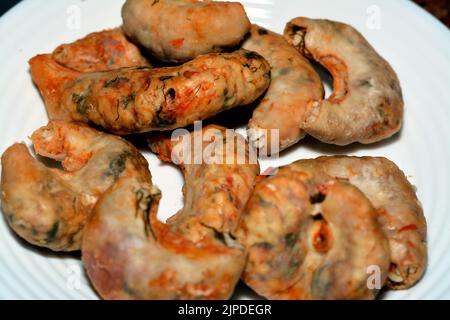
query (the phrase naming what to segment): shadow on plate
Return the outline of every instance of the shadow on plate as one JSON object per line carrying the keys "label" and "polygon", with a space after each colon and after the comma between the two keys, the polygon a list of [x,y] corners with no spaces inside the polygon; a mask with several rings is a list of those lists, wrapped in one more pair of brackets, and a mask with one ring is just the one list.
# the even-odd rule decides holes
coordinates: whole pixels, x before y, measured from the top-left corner
{"label": "shadow on plate", "polygon": [[231,300],[266,300],[265,298],[259,295],[248,286],[242,281],[239,281],[235,289],[235,291],[231,298]]}
{"label": "shadow on plate", "polygon": [[56,252],[51,250],[47,248],[41,247],[31,244],[16,234],[9,225],[9,224],[4,214],[3,216],[3,220],[9,233],[19,246],[23,247],[22,248],[47,258],[57,259],[64,258],[81,259],[81,251],[65,252]]}

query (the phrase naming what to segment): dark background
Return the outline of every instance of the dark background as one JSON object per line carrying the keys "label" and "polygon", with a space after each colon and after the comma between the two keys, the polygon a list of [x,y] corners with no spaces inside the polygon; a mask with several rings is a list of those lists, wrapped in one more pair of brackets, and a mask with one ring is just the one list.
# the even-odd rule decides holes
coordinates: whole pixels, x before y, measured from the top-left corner
{"label": "dark background", "polygon": [[0,0],[0,16],[15,4],[19,2],[19,0]]}
{"label": "dark background", "polygon": [[[417,3],[426,9],[439,19],[450,28],[450,0],[415,0],[416,4]],[[0,16],[15,4],[21,0],[0,0]]]}

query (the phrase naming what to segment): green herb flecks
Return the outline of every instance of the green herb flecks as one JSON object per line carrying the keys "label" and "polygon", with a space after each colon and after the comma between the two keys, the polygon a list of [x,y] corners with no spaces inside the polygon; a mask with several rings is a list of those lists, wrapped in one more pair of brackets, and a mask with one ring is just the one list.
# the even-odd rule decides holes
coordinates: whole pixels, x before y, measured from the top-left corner
{"label": "green herb flecks", "polygon": [[73,93],[72,96],[72,102],[76,104],[76,111],[84,117],[87,117],[90,107],[91,109],[91,104],[89,103],[88,98],[90,95],[92,91],[92,82],[85,91],[81,93]]}
{"label": "green herb flecks", "polygon": [[263,208],[271,208],[275,205],[269,201],[268,201],[262,197],[258,197],[258,202],[259,206],[261,206]]}
{"label": "green herb flecks", "polygon": [[261,243],[257,243],[255,246],[263,250],[271,250],[273,247],[273,245],[267,242],[259,242]]}
{"label": "green herb flecks", "polygon": [[289,269],[288,274],[294,274],[300,266],[300,262],[297,257],[298,256],[292,255],[290,259],[288,265]]}
{"label": "green herb flecks", "polygon": [[121,153],[110,161],[109,166],[106,172],[106,176],[111,176],[116,180],[117,180],[125,169],[126,167],[126,163],[127,159],[131,156],[131,152],[127,151],[123,151],[125,152]]}
{"label": "green herb flecks", "polygon": [[136,70],[148,70],[152,69],[151,67],[147,66],[139,66],[135,67],[129,69]]}
{"label": "green herb flecks", "polygon": [[105,81],[104,86],[104,88],[111,88],[109,87],[115,88],[119,87],[122,83],[129,82],[129,79],[126,77],[121,76],[117,76],[116,78]]}
{"label": "green herb flecks", "polygon": [[48,243],[52,243],[55,240],[58,233],[59,227],[59,221],[55,223],[54,223],[52,227],[47,233],[47,239]]}
{"label": "green herb flecks", "polygon": [[291,247],[292,247],[297,243],[298,235],[294,233],[288,233],[287,235],[286,233],[285,240],[286,246]]}
{"label": "green herb flecks", "polygon": [[280,76],[284,76],[288,74],[291,70],[291,68],[287,67],[286,68],[282,68],[278,71],[278,75]]}
{"label": "green herb flecks", "polygon": [[137,294],[135,290],[125,281],[124,285],[123,286],[123,291],[130,296],[135,296]]}
{"label": "green herb flecks", "polygon": [[168,75],[166,76],[162,76],[158,79],[160,79],[160,81],[164,81],[174,78],[174,76]]}
{"label": "green herb flecks", "polygon": [[314,295],[319,299],[323,299],[328,291],[331,284],[336,281],[336,274],[331,271],[329,264],[326,264],[316,270],[313,275],[311,285],[311,289]]}
{"label": "green herb flecks", "polygon": [[136,94],[134,93],[132,93],[122,98],[121,102],[124,109],[127,109],[128,105],[133,102],[135,101]]}
{"label": "green herb flecks", "polygon": [[145,233],[147,237],[150,235],[156,240],[156,236],[152,228],[151,223],[151,212],[153,200],[153,196],[146,190],[142,189],[135,190],[136,197],[136,216],[138,217],[141,212],[144,223]]}
{"label": "green herb flecks", "polygon": [[77,106],[76,108],[77,112],[83,116],[87,116],[88,111],[89,109],[89,105],[87,102],[86,96],[82,94],[78,94],[74,93],[72,96],[72,100],[76,105]]}
{"label": "green herb flecks", "polygon": [[161,128],[165,128],[172,125],[176,123],[176,119],[175,118],[171,118],[169,117],[165,114],[162,106],[161,105],[159,109],[156,113],[157,118],[156,121],[156,126],[161,129]]}

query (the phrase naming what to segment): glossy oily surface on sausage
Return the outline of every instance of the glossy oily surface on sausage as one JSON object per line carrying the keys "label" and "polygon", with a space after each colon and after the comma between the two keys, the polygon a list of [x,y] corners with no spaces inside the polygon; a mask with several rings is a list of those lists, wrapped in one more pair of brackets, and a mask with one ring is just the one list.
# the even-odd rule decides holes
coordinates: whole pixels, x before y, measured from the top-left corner
{"label": "glossy oily surface on sausage", "polygon": [[65,67],[81,72],[90,72],[112,70],[120,68],[136,66],[149,66],[150,64],[141,53],[139,48],[128,40],[124,34],[121,27],[88,34],[87,36],[72,43],[59,45],[53,52],[52,55],[56,62]]}
{"label": "glossy oily surface on sausage", "polygon": [[31,76],[35,84],[39,90],[46,106],[48,117],[53,120],[65,120],[60,114],[60,96],[62,91],[67,83],[76,79],[81,73],[113,70],[126,67],[150,66],[149,62],[141,55],[140,50],[125,37],[121,28],[114,29],[91,33],[83,38],[71,43],[59,45],[51,54],[41,54],[34,57],[29,61]]}
{"label": "glossy oily surface on sausage", "polygon": [[[204,55],[178,67],[154,69],[143,67],[121,69],[113,71],[97,73],[84,73],[65,83],[60,84],[57,90],[50,91],[55,100],[59,101],[59,107],[54,113],[57,118],[94,124],[98,125],[109,131],[119,134],[126,134],[158,130],[168,130],[188,125],[197,120],[202,120],[228,109],[253,102],[266,90],[270,83],[270,66],[259,54],[245,50],[240,50],[233,53],[221,53]],[[55,65],[55,76],[60,79],[66,75],[69,79],[73,74],[72,70],[66,73]]]}
{"label": "glossy oily surface on sausage", "polygon": [[122,8],[123,26],[125,33],[146,48],[156,57],[160,60],[175,62],[185,62],[203,54],[222,51],[222,49],[237,46],[243,39],[245,35],[250,29],[250,22],[242,5],[236,2],[203,1],[193,0],[127,0]]}
{"label": "glossy oily surface on sausage", "polygon": [[294,18],[287,24],[284,34],[287,41],[296,47],[306,56],[315,60],[324,66],[332,75],[334,88],[331,96],[325,100],[317,100],[310,104],[303,128],[307,133],[324,142],[339,145],[345,145],[355,142],[366,144],[373,143],[388,138],[398,132],[402,126],[404,106],[401,87],[397,75],[387,61],[383,59],[358,31],[349,25],[329,20],[302,18]]}
{"label": "glossy oily surface on sausage", "polygon": [[72,251],[80,249],[84,226],[94,206],[99,198],[120,176],[134,174],[146,178],[150,177],[146,160],[132,145],[116,136],[105,134],[85,126],[61,122],[51,122],[46,126],[39,129],[31,136],[36,154],[61,162],[63,170],[48,167],[32,156],[25,144],[18,143],[8,148],[2,156],[2,174],[1,178],[2,198],[2,209],[12,229],[21,237],[30,243],[57,251]]}

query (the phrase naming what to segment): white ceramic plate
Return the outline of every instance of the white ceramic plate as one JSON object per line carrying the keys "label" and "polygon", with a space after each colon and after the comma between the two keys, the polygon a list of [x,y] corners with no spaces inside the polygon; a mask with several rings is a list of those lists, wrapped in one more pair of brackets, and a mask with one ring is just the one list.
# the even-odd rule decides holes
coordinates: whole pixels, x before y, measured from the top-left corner
{"label": "white ceramic plate", "polygon": [[[405,125],[401,133],[390,140],[370,146],[330,147],[309,139],[284,153],[279,160],[262,162],[263,171],[269,165],[288,164],[298,159],[330,154],[385,156],[396,162],[416,186],[428,221],[429,265],[425,276],[419,284],[407,291],[388,292],[382,296],[388,299],[450,299],[450,204],[449,200],[450,188],[450,30],[410,1],[373,0],[336,1],[332,0],[248,0],[243,2],[252,21],[281,33],[286,22],[297,15],[338,20],[351,24],[364,34],[371,43],[392,65],[398,74],[402,85],[406,107]],[[16,141],[29,141],[27,136],[47,122],[43,103],[30,78],[27,61],[36,54],[50,52],[61,43],[74,41],[88,33],[121,24],[120,11],[123,0],[27,0],[20,3],[0,19],[0,153]],[[0,217],[0,299],[97,299],[98,297],[90,286],[77,254],[57,254],[30,246],[16,237],[8,227],[4,219]],[[182,207],[182,176],[175,168],[161,163],[151,153],[146,153],[155,182],[162,190],[163,198],[159,214],[164,219]],[[236,298],[252,298],[250,291],[240,286]]]}

